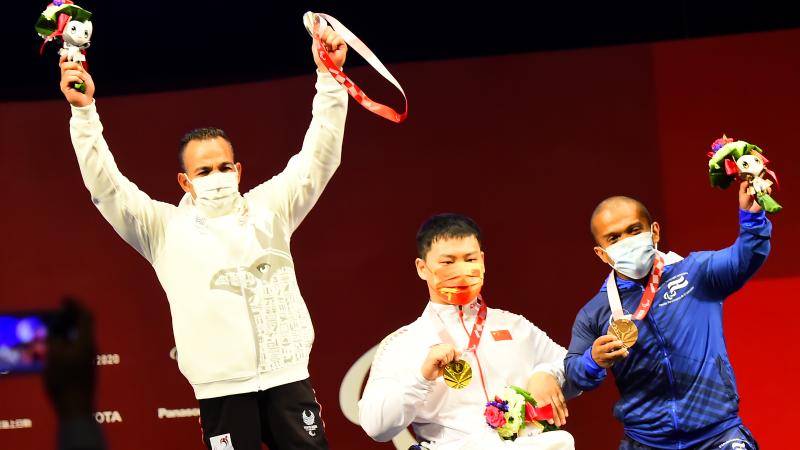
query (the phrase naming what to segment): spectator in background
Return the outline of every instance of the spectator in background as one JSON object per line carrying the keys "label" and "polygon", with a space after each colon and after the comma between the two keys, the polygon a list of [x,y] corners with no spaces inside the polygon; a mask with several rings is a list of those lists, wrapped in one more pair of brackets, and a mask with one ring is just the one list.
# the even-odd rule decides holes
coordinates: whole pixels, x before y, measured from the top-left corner
{"label": "spectator in background", "polygon": [[55,410],[58,422],[57,450],[101,450],[106,448],[101,429],[93,418],[96,374],[96,352],[95,348],[92,315],[73,300],[69,299],[64,302],[63,311],[51,326],[47,341],[48,348],[43,379],[47,395]]}

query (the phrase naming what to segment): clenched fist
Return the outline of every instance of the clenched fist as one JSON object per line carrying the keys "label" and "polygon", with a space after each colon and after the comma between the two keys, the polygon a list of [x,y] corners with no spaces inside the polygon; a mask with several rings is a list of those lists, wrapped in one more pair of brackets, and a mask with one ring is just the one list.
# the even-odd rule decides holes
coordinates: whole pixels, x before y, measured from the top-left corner
{"label": "clenched fist", "polygon": [[[61,73],[60,88],[65,97],[71,105],[78,107],[89,106],[92,102],[95,89],[95,86],[91,76],[83,67],[80,63],[72,62],[67,61],[66,54],[60,58],[59,62]],[[85,93],[78,90],[72,86],[76,83],[84,83],[86,87]]]}
{"label": "clenched fist", "polygon": [[459,359],[460,353],[452,344],[439,344],[431,348],[428,355],[422,365],[421,370],[422,376],[426,379],[432,381],[443,375],[444,368],[450,362]]}
{"label": "clenched fist", "polygon": [[[348,48],[342,37],[330,27],[326,27],[320,37],[320,41],[336,66],[341,69],[344,65]],[[328,70],[322,62],[317,51],[316,42],[312,41],[312,45],[311,49],[313,57],[319,71],[326,73]]]}
{"label": "clenched fist", "polygon": [[591,352],[591,355],[593,359],[600,367],[605,368],[611,367],[616,361],[627,357],[629,353],[628,349],[624,347],[622,342],[617,337],[610,335],[604,335],[596,339],[593,344]]}

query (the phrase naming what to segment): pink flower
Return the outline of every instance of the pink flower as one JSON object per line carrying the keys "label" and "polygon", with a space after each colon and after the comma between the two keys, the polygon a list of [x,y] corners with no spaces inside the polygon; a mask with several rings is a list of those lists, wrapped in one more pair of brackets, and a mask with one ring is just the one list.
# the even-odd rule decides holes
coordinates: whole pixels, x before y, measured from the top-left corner
{"label": "pink flower", "polygon": [[488,406],[486,409],[484,414],[486,418],[487,424],[494,428],[502,427],[506,422],[503,412],[494,406]]}

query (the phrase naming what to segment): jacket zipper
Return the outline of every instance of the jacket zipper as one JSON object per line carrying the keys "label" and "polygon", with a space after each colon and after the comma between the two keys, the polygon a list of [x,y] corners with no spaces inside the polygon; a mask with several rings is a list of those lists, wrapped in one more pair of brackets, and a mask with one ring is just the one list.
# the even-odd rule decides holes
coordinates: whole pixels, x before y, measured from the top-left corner
{"label": "jacket zipper", "polygon": [[[483,389],[487,402],[489,401],[488,392],[486,388],[485,380],[484,375],[479,358],[477,354],[477,346],[473,352],[478,366],[478,371],[480,376]],[[469,340],[470,334],[466,327],[463,317],[463,312],[459,307],[459,318],[463,328]]]}
{"label": "jacket zipper", "polygon": [[[673,425],[676,432],[679,432],[679,424],[675,405],[677,400],[677,396],[674,377],[665,341],[660,331],[653,318],[648,314],[647,319],[653,327],[660,344],[664,362],[667,369],[668,380],[670,385],[670,389],[672,394],[672,398],[670,406],[673,419]],[[679,439],[676,448],[680,449],[685,448]]]}

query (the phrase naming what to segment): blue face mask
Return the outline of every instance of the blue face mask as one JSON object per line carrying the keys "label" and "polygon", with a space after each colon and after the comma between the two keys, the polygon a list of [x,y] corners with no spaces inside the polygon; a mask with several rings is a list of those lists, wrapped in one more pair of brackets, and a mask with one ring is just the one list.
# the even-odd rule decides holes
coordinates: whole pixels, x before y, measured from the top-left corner
{"label": "blue face mask", "polygon": [[622,240],[604,249],[607,254],[614,262],[613,268],[618,272],[633,279],[639,279],[643,278],[650,273],[656,254],[656,247],[653,242],[652,232],[645,232]]}

